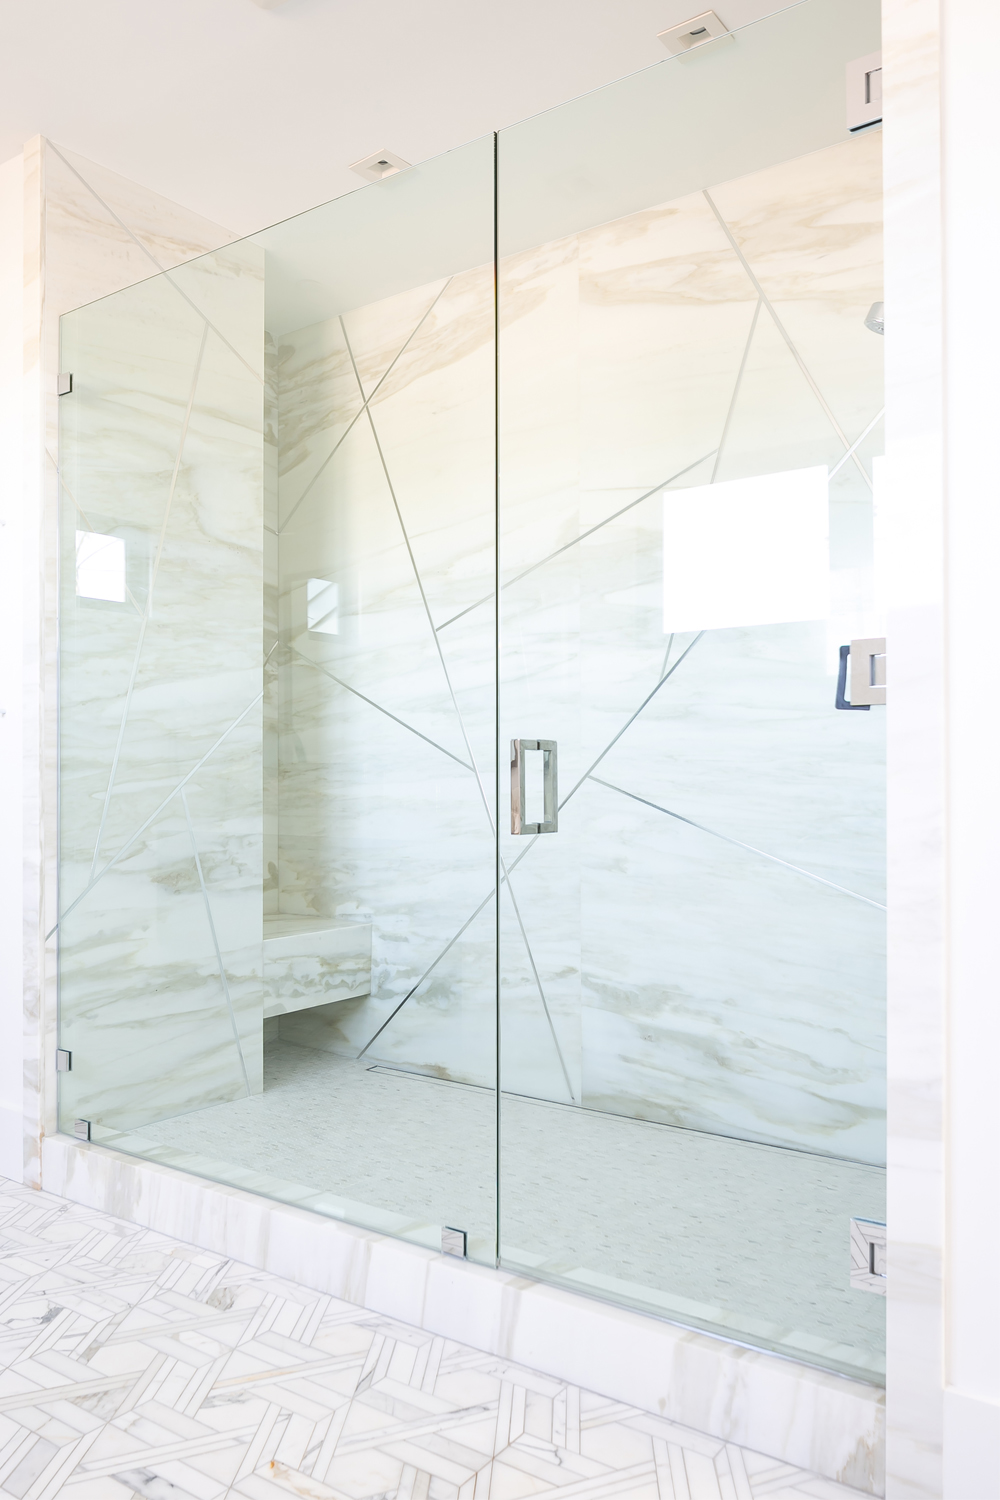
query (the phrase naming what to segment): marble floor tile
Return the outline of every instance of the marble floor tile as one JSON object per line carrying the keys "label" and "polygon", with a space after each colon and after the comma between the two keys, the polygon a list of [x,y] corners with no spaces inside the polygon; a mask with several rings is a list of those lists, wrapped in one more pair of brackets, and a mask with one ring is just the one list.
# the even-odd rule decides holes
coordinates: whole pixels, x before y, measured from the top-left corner
{"label": "marble floor tile", "polygon": [[721,1500],[729,1496],[850,1497],[860,1492],[641,1411],[123,1221],[11,1182],[0,1181],[0,1494],[20,1500],[161,1500],[279,1500],[290,1495],[329,1500],[512,1500],[558,1492],[562,1500]]}

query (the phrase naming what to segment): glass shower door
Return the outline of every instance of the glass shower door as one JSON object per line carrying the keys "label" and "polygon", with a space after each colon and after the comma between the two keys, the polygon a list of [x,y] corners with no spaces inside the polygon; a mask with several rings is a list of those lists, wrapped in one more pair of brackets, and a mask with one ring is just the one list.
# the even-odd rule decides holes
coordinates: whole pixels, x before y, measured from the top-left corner
{"label": "glass shower door", "polygon": [[[514,815],[501,826],[501,1263],[826,1366],[880,1378],[884,1301],[850,1286],[850,1220],[884,1220],[884,714],[835,708],[840,644],[880,633],[873,564],[873,457],[880,451],[881,343],[863,321],[881,292],[879,133],[849,137],[842,116],[844,62],[877,48],[878,7],[813,1],[499,136],[501,379],[501,748],[511,747]],[[808,79],[815,95],[789,103],[778,78]]]}
{"label": "glass shower door", "polygon": [[495,607],[468,612],[495,578],[494,142],[492,136],[384,179],[211,255],[63,317],[63,364],[74,384],[61,403],[61,702],[60,1023],[60,1126],[101,1144],[433,1248],[450,1247],[492,1266],[496,1257]]}

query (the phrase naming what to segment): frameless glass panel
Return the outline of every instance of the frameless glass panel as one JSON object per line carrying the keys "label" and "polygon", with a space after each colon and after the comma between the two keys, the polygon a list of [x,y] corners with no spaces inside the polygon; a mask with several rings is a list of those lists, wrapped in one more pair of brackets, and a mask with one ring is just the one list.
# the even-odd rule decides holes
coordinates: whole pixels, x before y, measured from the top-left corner
{"label": "frameless glass panel", "polygon": [[881,449],[881,340],[863,321],[881,295],[880,132],[847,132],[844,64],[879,47],[878,5],[867,0],[810,1],[500,135],[498,153],[500,360],[501,752],[517,739],[538,780],[542,740],[558,747],[558,828],[552,831],[538,786],[521,834],[501,819],[501,1259],[504,1264],[834,1368],[878,1378],[883,1366],[883,1298],[850,1286],[850,1220],[884,1220],[884,712],[835,708],[840,645],[882,633],[873,562],[873,463]]}
{"label": "frameless glass panel", "polygon": [[[263,257],[254,246],[240,246],[201,262],[197,298],[182,294],[183,278],[157,277],[63,319],[62,358],[73,375],[73,392],[61,398],[60,711],[60,1046],[72,1054],[72,1068],[60,1081],[60,1122],[71,1134],[78,1119],[89,1123],[92,1139],[260,1090],[262,1081],[261,917],[258,886],[262,842],[261,751],[262,367]],[[246,354],[232,345],[235,326]]]}
{"label": "frameless glass panel", "polygon": [[[98,505],[93,530],[112,539],[85,561],[101,588],[117,566],[113,544],[124,535],[132,593],[140,556],[123,525],[153,538],[136,604],[80,601],[67,591],[63,682],[64,784],[78,777],[83,822],[76,862],[65,865],[61,1033],[74,1058],[62,1092],[64,1129],[82,1116],[96,1140],[440,1249],[445,1226],[465,1234],[470,1257],[495,1261],[495,624],[492,610],[440,629],[493,583],[495,519],[493,138],[385,180],[261,234],[213,258],[226,271],[243,257],[256,267],[254,321],[247,320],[226,274],[202,350],[208,259],[63,319],[63,366],[74,371],[74,393],[63,400],[63,447],[85,490],[126,496],[125,511]],[[213,524],[190,446],[204,394],[206,432],[230,481],[242,471],[228,441],[231,398],[202,391],[206,349],[253,393],[239,431],[256,455],[215,549],[196,570],[160,515],[172,486],[189,498],[193,526]],[[133,1006],[148,1072],[122,1076],[142,1104],[126,1110],[102,1036],[131,1026]],[[94,972],[97,891],[127,909],[106,944],[107,964]],[[116,749],[148,700],[147,763],[128,768]],[[250,709],[217,750],[186,738],[199,713],[220,737],[238,712],[227,701],[239,689]],[[106,372],[123,340],[130,352],[125,397]],[[96,672],[109,729],[97,739],[90,722]],[[73,546],[77,509],[68,489],[63,499],[63,550]],[[163,646],[151,655],[141,620],[147,594]],[[122,848],[120,863],[91,890],[90,867]],[[93,854],[108,786],[107,854]],[[175,1014],[184,1045],[175,1059],[169,1032]],[[128,941],[149,957],[137,975]],[[167,560],[177,593],[162,596]]]}

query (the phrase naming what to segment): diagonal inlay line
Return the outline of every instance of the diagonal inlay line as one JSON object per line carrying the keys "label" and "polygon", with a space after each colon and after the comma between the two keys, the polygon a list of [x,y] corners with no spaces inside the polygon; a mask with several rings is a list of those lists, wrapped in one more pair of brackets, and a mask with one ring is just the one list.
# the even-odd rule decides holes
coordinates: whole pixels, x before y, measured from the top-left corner
{"label": "diagonal inlay line", "polygon": [[[445,681],[479,788],[491,830],[496,831],[486,792],[466,728],[432,615],[416,559],[370,408],[366,401],[365,409],[387,487],[389,491],[400,529]],[[339,320],[360,392],[364,398],[364,389],[342,317]]]}
{"label": "diagonal inlay line", "polygon": [[363,1057],[368,1050],[417,991],[464,934],[468,928],[494,898],[495,892],[491,889],[487,895],[479,904],[402,999],[357,1055],[357,1060]]}
{"label": "diagonal inlay line", "polygon": [[872,431],[885,414],[885,406],[876,415],[834,467],[828,474],[828,479],[832,479],[839,470],[854,454],[864,440]]}
{"label": "diagonal inlay line", "polygon": [[[445,658],[416,559],[370,406],[367,400],[364,408],[399,525],[442,671],[476,780],[491,832],[495,836],[496,828],[482,776],[479,770]],[[535,982],[570,1096],[574,1098],[567,1068],[527,933],[508,873],[504,867],[507,888]],[[364,399],[364,388],[342,316],[339,320],[360,393]],[[397,1013],[412,995],[412,989],[388,1019]],[[376,1038],[372,1037],[358,1057],[363,1056]],[[444,957],[442,952],[432,968]],[[387,1021],[375,1036],[380,1035]]]}
{"label": "diagonal inlay line", "polygon": [[[362,1057],[416,992],[454,945],[493,898],[494,893],[491,889],[466,920],[358,1054],[358,1060]],[[648,705],[685,659],[704,633],[700,631],[669,670],[664,672],[653,691],[648,695],[559,805],[561,811],[600,762]],[[534,835],[508,867],[502,863],[501,885],[506,881],[543,835]]]}
{"label": "diagonal inlay line", "polygon": [[[703,189],[703,195],[710,207],[781,336],[785,342],[835,432],[844,445],[846,458],[851,449],[850,442],[820,388],[767,296],[731,230],[708,191]],[[856,467],[871,491],[872,487],[871,478],[855,451],[851,456]]]}
{"label": "diagonal inlay line", "polygon": [[671,632],[669,636],[661,669],[658,680],[662,681],[666,673],[675,638],[675,633]]}
{"label": "diagonal inlay line", "polygon": [[752,853],[806,878],[884,912],[886,908],[883,904],[840,885],[799,866],[760,849],[745,842],[719,832],[625,789],[590,775],[593,782],[711,836]]}
{"label": "diagonal inlay line", "polygon": [[59,920],[46,935],[46,942],[55,933],[60,925],[110,870],[118,864],[146,830],[205,764],[228,737],[243,721],[256,705],[262,702],[264,694],[262,689],[230,724],[193,767],[178,783],[132,835],[115,856],[109,860],[62,913]]}
{"label": "diagonal inlay line", "polygon": [[673,665],[664,674],[656,685],[622,727],[575,784],[571,790],[559,805],[559,811],[572,798],[582,785],[639,716],[673,674],[679,667],[705,634],[704,630],[697,633]]}
{"label": "diagonal inlay line", "polygon": [[[668,478],[658,483],[644,493],[615,512],[502,584],[501,592],[517,583],[558,556],[576,546],[601,529],[650,498],[712,457],[717,450],[713,449]],[[437,629],[442,630],[494,598],[496,594],[492,591],[442,623]]]}
{"label": "diagonal inlay line", "polygon": [[525,926],[515,895],[506,862],[501,855],[501,885],[505,884],[520,931],[531,970],[558,1058],[570,1100],[575,1103],[575,1096],[565,1060]]}
{"label": "diagonal inlay line", "polygon": [[[174,280],[169,270],[162,265],[131,229],[99,194],[96,190],[49,140],[49,147],[133,242],[154,266],[158,274],[164,278],[205,324],[246,368],[259,383],[263,384],[263,378],[249,363]],[[203,255],[217,255],[217,251],[203,252]],[[229,240],[226,244],[234,244],[236,240]],[[201,259],[202,255],[194,258]]]}
{"label": "diagonal inlay line", "polygon": [[[369,406],[412,341],[449,287],[454,277],[448,278],[432,301],[368,396],[366,397],[355,365],[354,369],[362,399],[362,405],[352,419],[298,499],[283,522],[281,522],[275,535],[280,535],[287,527],[293,517],[352,430],[357,421],[367,412]],[[341,317],[341,329],[346,333]]]}
{"label": "diagonal inlay line", "polygon": [[91,880],[96,871],[114,787],[147,627],[150,616],[155,586],[193,410],[209,328],[207,322],[203,331],[193,375],[190,393],[183,421],[162,523],[150,576],[145,607],[143,611],[126,694],[91,866]]}
{"label": "diagonal inlay line", "polygon": [[712,472],[710,483],[714,484],[722,457],[745,371],[762,304],[762,297],[758,295],[758,299],[754,312],[730,403],[724,425]]}
{"label": "diagonal inlay line", "polygon": [[235,1015],[228,979],[216,929],[186,794],[182,788],[180,795],[191,843],[201,891],[226,1003],[236,1044],[247,1096],[252,1096],[241,1038]]}
{"label": "diagonal inlay line", "polygon": [[304,663],[313,667],[338,685],[393,721],[466,769],[475,773],[474,766],[426,735],[331,672],[328,668],[306,656],[296,648],[290,646],[285,648]]}

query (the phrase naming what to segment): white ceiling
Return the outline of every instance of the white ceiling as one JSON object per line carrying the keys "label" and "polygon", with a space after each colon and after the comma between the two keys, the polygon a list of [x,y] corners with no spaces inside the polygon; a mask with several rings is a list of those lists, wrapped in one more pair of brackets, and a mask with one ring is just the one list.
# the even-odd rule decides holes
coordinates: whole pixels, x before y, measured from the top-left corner
{"label": "white ceiling", "polygon": [[[19,152],[25,140],[40,133],[189,207],[238,233],[251,232],[360,185],[348,164],[383,147],[416,163],[665,58],[656,33],[704,9],[706,0],[379,0],[286,0],[269,8],[254,0],[0,0],[0,163]],[[779,0],[719,0],[718,13],[731,28],[782,8]]]}

